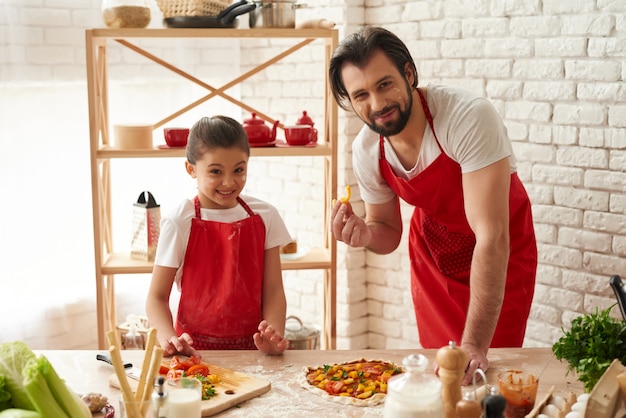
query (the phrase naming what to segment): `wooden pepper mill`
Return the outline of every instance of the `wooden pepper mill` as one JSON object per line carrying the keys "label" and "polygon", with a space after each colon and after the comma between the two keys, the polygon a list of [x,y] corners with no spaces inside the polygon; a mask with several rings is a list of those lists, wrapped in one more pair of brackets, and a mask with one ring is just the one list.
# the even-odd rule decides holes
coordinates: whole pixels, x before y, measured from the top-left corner
{"label": "wooden pepper mill", "polygon": [[442,385],[442,399],[444,407],[445,418],[457,418],[456,409],[457,402],[462,401],[462,394],[461,385],[464,374],[468,364],[468,357],[466,353],[451,340],[448,346],[441,347],[437,353],[436,358],[439,368],[438,374]]}

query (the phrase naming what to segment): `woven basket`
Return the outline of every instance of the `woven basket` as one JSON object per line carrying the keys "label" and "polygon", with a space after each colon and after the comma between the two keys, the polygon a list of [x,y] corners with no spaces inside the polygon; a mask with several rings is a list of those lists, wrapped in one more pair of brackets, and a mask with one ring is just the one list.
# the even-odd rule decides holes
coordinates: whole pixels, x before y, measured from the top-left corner
{"label": "woven basket", "polygon": [[164,18],[184,16],[216,16],[223,10],[227,8],[230,4],[227,0],[222,1],[216,0],[156,0]]}

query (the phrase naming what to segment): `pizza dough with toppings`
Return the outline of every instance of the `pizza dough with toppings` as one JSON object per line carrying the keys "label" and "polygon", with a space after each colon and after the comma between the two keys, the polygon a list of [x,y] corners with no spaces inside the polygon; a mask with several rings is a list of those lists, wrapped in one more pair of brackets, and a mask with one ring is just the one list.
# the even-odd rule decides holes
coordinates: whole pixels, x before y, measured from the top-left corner
{"label": "pizza dough with toppings", "polygon": [[387,392],[387,382],[393,376],[403,372],[402,368],[390,362],[379,360],[372,360],[361,359],[353,361],[327,365],[306,367],[300,377],[300,383],[306,389],[331,401],[356,406],[373,406],[383,402]]}

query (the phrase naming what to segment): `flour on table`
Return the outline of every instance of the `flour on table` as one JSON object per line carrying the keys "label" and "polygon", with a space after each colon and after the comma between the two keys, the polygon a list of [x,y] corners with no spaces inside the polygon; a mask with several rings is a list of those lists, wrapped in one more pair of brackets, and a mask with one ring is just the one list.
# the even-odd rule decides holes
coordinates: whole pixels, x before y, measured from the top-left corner
{"label": "flour on table", "polygon": [[[271,381],[271,389],[266,393],[245,402],[246,408],[241,410],[235,406],[223,412],[217,416],[240,417],[250,418],[251,406],[256,418],[295,417],[302,416],[304,411],[308,411],[318,416],[327,416],[351,418],[355,417],[359,418],[382,417],[383,413],[383,404],[370,407],[363,407],[337,404],[312,393],[302,387],[297,375],[304,372],[301,368],[288,365],[269,373],[260,366],[255,365],[241,369],[240,372]],[[296,405],[285,402],[286,396],[295,394],[299,395],[299,401]]]}

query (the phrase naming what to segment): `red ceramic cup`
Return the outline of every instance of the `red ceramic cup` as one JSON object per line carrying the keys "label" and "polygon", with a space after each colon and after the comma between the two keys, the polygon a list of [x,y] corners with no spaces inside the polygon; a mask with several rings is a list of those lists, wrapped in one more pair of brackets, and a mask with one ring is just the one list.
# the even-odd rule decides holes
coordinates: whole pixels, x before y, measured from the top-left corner
{"label": "red ceramic cup", "polygon": [[189,128],[173,128],[165,128],[163,129],[166,144],[170,147],[186,147],[189,133]]}
{"label": "red ceramic cup", "polygon": [[294,125],[292,126],[288,126],[284,128],[285,133],[286,141],[288,145],[305,145],[311,142],[312,138],[312,127],[308,125]]}

